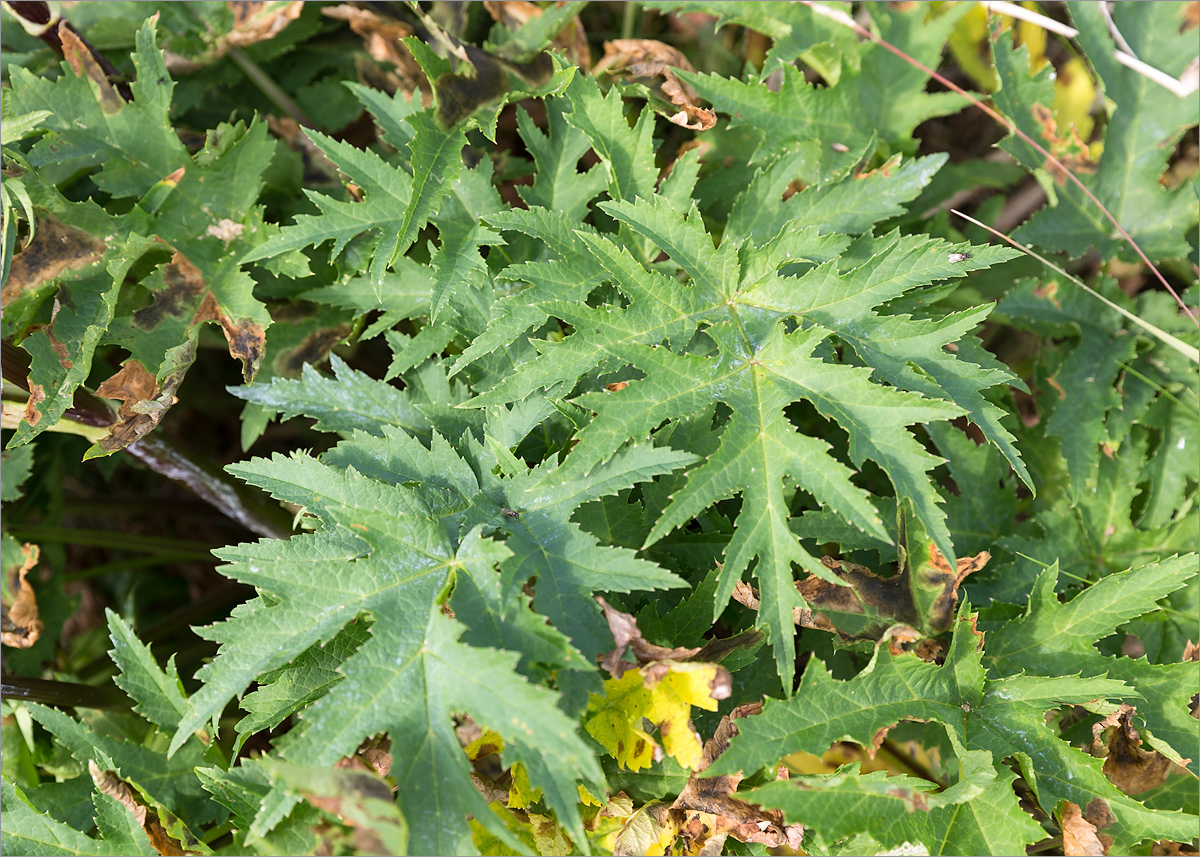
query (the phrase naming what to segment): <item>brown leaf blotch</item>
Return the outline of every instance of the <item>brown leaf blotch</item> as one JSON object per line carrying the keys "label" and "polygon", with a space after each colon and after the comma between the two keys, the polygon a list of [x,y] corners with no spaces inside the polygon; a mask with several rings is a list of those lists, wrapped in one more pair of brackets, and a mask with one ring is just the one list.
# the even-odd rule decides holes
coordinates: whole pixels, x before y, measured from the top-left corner
{"label": "brown leaf blotch", "polygon": [[89,233],[63,223],[52,216],[39,212],[36,233],[31,243],[12,259],[9,277],[0,291],[0,306],[5,307],[20,295],[62,275],[68,271],[81,269],[100,262],[105,250],[104,242]]}

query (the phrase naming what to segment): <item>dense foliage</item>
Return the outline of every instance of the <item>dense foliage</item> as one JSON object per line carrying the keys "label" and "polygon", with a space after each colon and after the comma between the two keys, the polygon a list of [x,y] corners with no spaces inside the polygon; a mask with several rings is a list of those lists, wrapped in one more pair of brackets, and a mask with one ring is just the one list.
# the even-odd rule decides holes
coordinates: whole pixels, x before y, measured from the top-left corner
{"label": "dense foliage", "polygon": [[[16,2],[6,13],[3,103],[4,571],[3,832],[5,853],[862,854],[1186,853],[1197,832],[1197,295],[1197,103],[1117,58],[1119,49],[1186,83],[1196,66],[1196,3],[1072,3],[1050,10],[1076,29],[1070,39],[963,4],[662,3],[473,4],[191,3],[79,3],[66,8]],[[962,208],[1072,272],[1008,246],[950,210]],[[996,124],[930,67],[978,93],[1012,124]]]}

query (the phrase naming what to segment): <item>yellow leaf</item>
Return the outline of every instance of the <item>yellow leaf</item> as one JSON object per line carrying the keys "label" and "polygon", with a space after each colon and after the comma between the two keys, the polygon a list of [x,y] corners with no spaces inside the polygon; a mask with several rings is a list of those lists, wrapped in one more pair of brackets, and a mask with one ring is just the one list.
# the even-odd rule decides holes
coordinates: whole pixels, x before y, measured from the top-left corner
{"label": "yellow leaf", "polygon": [[493,731],[485,730],[463,749],[470,760],[475,761],[483,757],[503,751],[504,745],[503,738]]}
{"label": "yellow leaf", "polygon": [[532,787],[525,766],[520,762],[513,764],[511,769],[512,779],[508,799],[508,808],[513,809],[525,809],[538,801],[542,795],[542,789]]}
{"label": "yellow leaf", "polygon": [[[664,660],[624,674],[621,678],[605,681],[605,697],[592,696],[586,728],[622,766],[634,771],[647,766],[664,751],[686,767],[695,769],[702,760],[702,744],[690,722],[691,706],[715,711],[728,683],[728,673],[715,664],[677,662]],[[640,725],[644,717],[658,728],[663,744],[662,749]]]}

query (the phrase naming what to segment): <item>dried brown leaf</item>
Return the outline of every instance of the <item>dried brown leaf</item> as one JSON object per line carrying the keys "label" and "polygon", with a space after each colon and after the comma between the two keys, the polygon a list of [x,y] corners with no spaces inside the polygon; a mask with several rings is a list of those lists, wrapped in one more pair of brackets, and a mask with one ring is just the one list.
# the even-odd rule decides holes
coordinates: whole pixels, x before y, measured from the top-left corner
{"label": "dried brown leaf", "polygon": [[1127,704],[1121,704],[1118,710],[1093,726],[1093,755],[1106,758],[1102,769],[1111,782],[1126,794],[1135,795],[1164,784],[1173,766],[1173,761],[1154,749],[1142,749],[1143,740],[1132,722],[1137,709]]}
{"label": "dried brown leaf", "polygon": [[[688,660],[700,652],[701,648],[670,648],[654,645],[644,639],[633,616],[613,608],[601,597],[597,596],[596,600],[600,604],[617,646],[601,660],[601,666],[618,679],[627,671],[661,660]],[[632,651],[638,663],[630,663],[622,659],[627,650]],[[654,681],[653,672],[647,672],[647,687]]]}
{"label": "dried brown leaf", "polygon": [[145,832],[151,844],[159,854],[165,857],[188,857],[204,853],[196,850],[188,850],[181,841],[173,837],[166,831],[155,808],[147,805],[140,794],[130,784],[119,777],[116,772],[101,769],[93,759],[88,761],[89,774],[100,792],[112,797],[125,806]]}
{"label": "dried brown leaf", "polygon": [[700,775],[727,749],[731,740],[739,731],[736,720],[761,713],[763,703],[755,702],[736,707],[730,714],[723,717],[713,735],[705,744],[701,763],[690,777],[688,783],[672,805],[672,812],[678,814],[680,831],[693,847],[719,837],[732,836],[740,841],[759,843],[772,847],[798,848],[803,837],[804,826],[786,824],[781,811],[763,809],[733,796],[742,778],[741,773],[706,778]]}
{"label": "dried brown leaf", "polygon": [[400,40],[414,34],[413,29],[405,22],[350,4],[322,7],[321,13],[327,17],[346,21],[353,32],[362,38],[367,53],[377,62],[390,64],[397,69],[392,86],[392,92],[398,89],[409,97],[416,91],[422,91],[422,103],[428,107],[433,101],[428,81],[413,57]]}
{"label": "dried brown leaf", "polygon": [[667,118],[674,124],[696,131],[705,131],[715,126],[716,116],[713,111],[700,106],[698,93],[675,75],[674,68],[693,71],[693,67],[681,51],[674,47],[658,41],[645,39],[618,39],[604,42],[605,55],[592,69],[593,76],[605,71],[611,76],[646,85],[656,97],[679,109]]}
{"label": "dried brown leaf", "polygon": [[1108,845],[1105,844],[1097,830],[1097,826],[1086,819],[1078,805],[1066,801],[1062,811],[1060,822],[1063,838],[1063,853],[1069,857],[1084,857],[1084,855],[1106,855]]}
{"label": "dried brown leaf", "polygon": [[[544,13],[541,6],[527,0],[484,0],[484,7],[493,19],[514,32],[534,18]],[[564,54],[576,65],[582,68],[592,65],[586,32],[577,16],[552,40],[550,48]]]}
{"label": "dried brown leaf", "polygon": [[107,452],[117,451],[139,441],[157,425],[165,413],[178,400],[174,394],[183,378],[183,370],[167,378],[161,389],[154,377],[136,360],[131,359],[125,363],[119,371],[100,385],[95,393],[100,397],[119,400],[123,403],[118,411],[118,420],[109,429],[109,433],[98,441],[97,445]]}
{"label": "dried brown leaf", "polygon": [[284,3],[277,0],[227,0],[227,6],[233,14],[234,26],[223,40],[228,46],[244,47],[275,37],[302,13],[304,4],[299,0]]}
{"label": "dried brown leaf", "polygon": [[21,546],[22,563],[3,570],[3,593],[0,599],[0,643],[15,648],[29,648],[37,642],[43,630],[43,623],[39,617],[35,593],[26,575],[37,565],[40,553],[37,545],[26,543]]}

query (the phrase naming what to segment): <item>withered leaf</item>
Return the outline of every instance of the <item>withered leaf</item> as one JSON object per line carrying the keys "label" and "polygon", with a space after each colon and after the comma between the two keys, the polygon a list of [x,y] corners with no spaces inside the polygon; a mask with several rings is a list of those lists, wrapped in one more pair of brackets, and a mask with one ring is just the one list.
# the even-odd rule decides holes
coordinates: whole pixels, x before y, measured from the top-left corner
{"label": "withered leaf", "polygon": [[43,624],[39,617],[36,597],[27,575],[37,564],[40,552],[37,545],[26,543],[21,546],[22,563],[3,570],[3,590],[0,599],[0,643],[15,648],[29,648],[37,642],[43,630]]}
{"label": "withered leaf", "polygon": [[672,67],[692,71],[693,67],[681,51],[674,47],[658,41],[645,39],[619,39],[604,42],[605,56],[592,68],[592,74],[596,75],[603,71],[615,77],[622,77],[630,82],[645,84],[655,96],[677,108],[677,112],[668,116],[670,122],[690,130],[704,131],[716,126],[716,116],[713,111],[699,106],[699,94],[675,75]]}
{"label": "withered leaf", "polygon": [[[542,7],[528,0],[484,0],[484,7],[494,20],[511,30],[516,31],[525,25],[530,20],[543,14]],[[551,48],[564,54],[576,65],[585,69],[592,64],[586,32],[577,16],[552,39]]]}
{"label": "withered leaf", "polygon": [[[1104,757],[1103,771],[1110,781],[1126,794],[1135,795],[1164,784],[1173,765],[1172,760],[1155,750],[1142,748],[1143,740],[1132,722],[1137,709],[1123,702],[1118,710],[1093,726],[1093,755]],[[1107,738],[1102,737],[1107,730]]]}
{"label": "withered leaf", "polygon": [[398,72],[393,85],[407,96],[418,90],[423,93],[423,103],[427,106],[432,103],[428,82],[416,61],[400,40],[413,34],[412,28],[400,20],[349,4],[340,4],[335,6],[323,7],[320,12],[328,17],[346,21],[353,32],[362,38],[367,53],[378,62],[394,65]]}
{"label": "withered leaf", "polygon": [[1084,855],[1106,855],[1112,843],[1111,837],[1098,833],[1098,825],[1087,819],[1080,807],[1072,802],[1064,802],[1060,822],[1063,838],[1063,853],[1069,857],[1084,857]]}
{"label": "withered leaf", "polygon": [[159,854],[169,857],[186,857],[190,855],[200,855],[206,852],[189,849],[185,846],[200,844],[172,817],[166,820],[184,831],[189,841],[185,843],[171,835],[163,824],[159,809],[149,805],[137,789],[128,782],[120,778],[116,772],[101,769],[93,759],[88,761],[89,774],[100,792],[113,798],[126,807],[147,835],[151,844]]}
{"label": "withered leaf", "polygon": [[740,841],[758,843],[773,847],[799,848],[804,834],[804,826],[787,824],[780,809],[765,810],[733,796],[742,778],[742,773],[703,778],[702,773],[727,749],[732,738],[739,733],[736,720],[761,713],[762,702],[740,705],[722,719],[712,737],[705,742],[702,762],[690,777],[688,783],[672,805],[672,812],[677,815],[681,832],[694,843],[707,843],[716,837],[732,836]]}
{"label": "withered leaf", "polygon": [[[700,652],[700,648],[669,648],[655,645],[645,641],[634,617],[610,606],[603,597],[597,596],[596,600],[600,605],[617,646],[603,658],[600,665],[617,679],[621,678],[627,670],[636,669],[651,662],[669,659],[676,660],[686,660]],[[632,651],[637,662],[632,664],[622,659],[627,650]]]}
{"label": "withered leaf", "polygon": [[299,0],[281,3],[274,0],[227,0],[226,5],[233,14],[234,25],[223,41],[230,46],[245,47],[274,37],[291,23],[299,17],[303,10],[304,4]]}
{"label": "withered leaf", "polygon": [[96,392],[99,397],[119,400],[123,402],[118,411],[118,421],[111,426],[107,435],[95,444],[106,453],[115,452],[139,441],[157,425],[165,413],[178,400],[174,394],[182,380],[186,368],[167,378],[161,388],[154,377],[137,360],[128,360],[119,371],[100,385]]}

